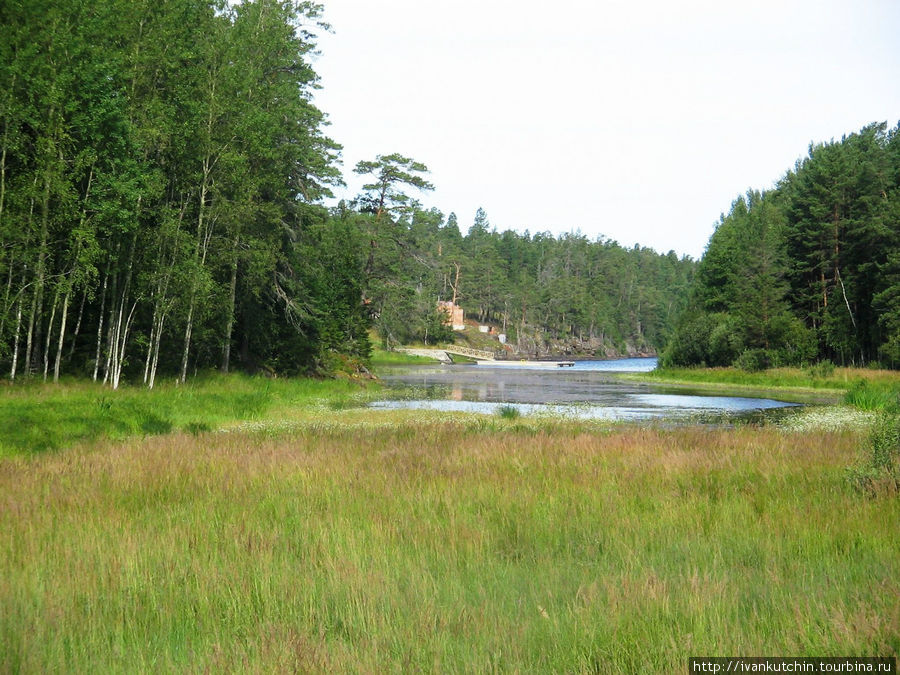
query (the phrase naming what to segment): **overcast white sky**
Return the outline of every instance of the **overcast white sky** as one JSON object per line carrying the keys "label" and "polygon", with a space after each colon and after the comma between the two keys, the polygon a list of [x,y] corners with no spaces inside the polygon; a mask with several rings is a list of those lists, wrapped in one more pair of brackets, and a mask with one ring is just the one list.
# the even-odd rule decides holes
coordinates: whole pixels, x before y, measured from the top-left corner
{"label": "overcast white sky", "polygon": [[358,194],[361,181],[351,172],[357,161],[397,151],[427,164],[437,190],[420,196],[424,206],[456,213],[465,234],[479,205],[497,230],[568,232],[580,229],[583,234],[700,257],[719,216],[745,190],[770,188],[807,150],[809,143],[836,139],[876,120],[895,126],[900,118],[900,0],[553,0],[322,0],[334,33],[321,36],[316,64],[323,89],[316,94],[316,104],[330,116],[328,135],[344,146],[345,198]]}

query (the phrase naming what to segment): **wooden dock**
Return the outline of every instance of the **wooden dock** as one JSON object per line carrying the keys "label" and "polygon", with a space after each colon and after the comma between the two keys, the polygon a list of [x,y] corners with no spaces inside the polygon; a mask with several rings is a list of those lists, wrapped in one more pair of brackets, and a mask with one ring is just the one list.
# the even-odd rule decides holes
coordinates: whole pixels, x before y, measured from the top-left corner
{"label": "wooden dock", "polygon": [[432,358],[443,363],[452,363],[451,354],[459,355],[474,359],[478,365],[493,367],[548,368],[546,369],[574,367],[575,361],[557,361],[519,360],[497,360],[492,352],[465,347],[451,346],[430,349],[410,348],[398,348],[397,351],[413,355]]}

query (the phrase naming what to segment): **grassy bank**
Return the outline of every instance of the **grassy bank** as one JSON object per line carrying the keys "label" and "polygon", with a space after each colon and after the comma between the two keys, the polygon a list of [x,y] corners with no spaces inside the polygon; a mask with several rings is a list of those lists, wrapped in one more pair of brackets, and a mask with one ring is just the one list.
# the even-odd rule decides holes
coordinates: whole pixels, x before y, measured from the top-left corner
{"label": "grassy bank", "polygon": [[444,671],[680,672],[691,654],[797,655],[896,654],[900,651],[900,501],[893,497],[866,498],[849,488],[844,476],[861,438],[851,432],[789,434],[763,429],[662,431],[631,429],[586,434],[565,425],[546,429],[478,428],[452,423],[428,423],[379,429],[320,427],[280,434],[176,434],[0,462],[0,671],[133,672],[183,670]]}
{"label": "grassy bank", "polygon": [[435,359],[412,355],[401,352],[391,351],[376,348],[372,350],[370,362],[374,369],[384,366],[405,365],[424,365],[437,363]]}
{"label": "grassy bank", "polygon": [[[164,382],[149,392],[143,387],[123,387],[116,391],[91,382],[75,381],[52,385],[35,382],[0,385],[0,456],[36,453],[107,439],[120,440],[135,436],[159,435],[179,431],[195,433],[212,430],[242,421],[269,419],[298,408],[334,407],[366,397],[366,390],[359,383],[346,380],[318,380],[303,378],[272,379],[234,375],[209,375],[179,386]],[[368,382],[367,389],[378,388]]]}
{"label": "grassy bank", "polygon": [[795,368],[775,368],[754,372],[750,372],[731,367],[720,367],[716,368],[660,368],[639,376],[650,381],[670,382],[724,384],[757,387],[780,387],[785,388],[847,390],[859,381],[865,381],[875,386],[900,385],[900,372],[896,371],[858,368],[807,369]]}
{"label": "grassy bank", "polygon": [[857,368],[814,368],[809,369],[791,368],[775,368],[757,372],[749,372],[734,368],[661,368],[648,373],[624,375],[628,379],[664,384],[699,387],[704,389],[762,394],[766,392],[777,391],[789,400],[831,402],[844,401],[855,407],[868,410],[883,408],[895,399],[900,390],[900,372]]}

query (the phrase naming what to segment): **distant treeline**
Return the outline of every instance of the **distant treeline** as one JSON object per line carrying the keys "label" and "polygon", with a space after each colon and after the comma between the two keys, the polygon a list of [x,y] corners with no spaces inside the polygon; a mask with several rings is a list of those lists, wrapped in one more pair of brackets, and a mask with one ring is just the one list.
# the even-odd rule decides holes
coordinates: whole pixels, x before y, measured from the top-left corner
{"label": "distant treeline", "polygon": [[38,0],[0,3],[0,359],[6,376],[55,378],[66,372],[118,385],[122,378],[152,386],[158,372],[183,379],[200,369],[325,373],[364,363],[370,352],[369,329],[374,325],[386,343],[450,337],[436,308],[437,299],[457,299],[471,315],[503,324],[512,339],[581,338],[623,349],[660,347],[682,305],[694,262],[579,236],[522,235],[491,230],[482,211],[465,238],[454,218],[426,210],[402,192],[404,188],[428,189],[424,165],[395,154],[358,164],[356,172],[374,177],[359,200],[328,211],[320,202],[341,179],[337,166],[339,146],[324,135],[325,117],[311,102],[318,79],[309,62],[322,7],[310,2],[171,0]]}
{"label": "distant treeline", "polygon": [[665,343],[677,315],[684,308],[695,262],[671,252],[663,256],[648,248],[624,248],[612,241],[592,241],[580,234],[561,235],[498,232],[489,226],[486,213],[480,209],[464,237],[454,213],[444,221],[441,213],[413,208],[397,208],[389,217],[359,215],[377,229],[373,234],[374,262],[366,286],[379,334],[386,343],[452,339],[452,333],[441,326],[444,317],[436,311],[436,299],[454,300],[465,309],[467,318],[495,325],[524,350],[546,349],[549,344],[563,342],[585,350],[621,353],[658,350]]}
{"label": "distant treeline", "polygon": [[672,365],[736,365],[753,368],[827,360],[842,364],[900,366],[900,127],[888,130],[885,123],[871,125],[836,142],[812,145],[807,156],[769,192],[750,192],[735,201],[728,215],[723,216],[699,264],[689,303],[664,354],[663,362]]}

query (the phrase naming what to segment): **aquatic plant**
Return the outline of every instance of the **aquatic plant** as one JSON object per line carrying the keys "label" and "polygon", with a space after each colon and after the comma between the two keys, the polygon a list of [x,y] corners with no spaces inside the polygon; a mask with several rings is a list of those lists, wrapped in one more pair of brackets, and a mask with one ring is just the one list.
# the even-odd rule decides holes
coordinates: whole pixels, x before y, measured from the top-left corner
{"label": "aquatic plant", "polygon": [[519,418],[521,415],[520,410],[516,406],[509,404],[503,404],[497,408],[497,415],[503,419],[511,420]]}

